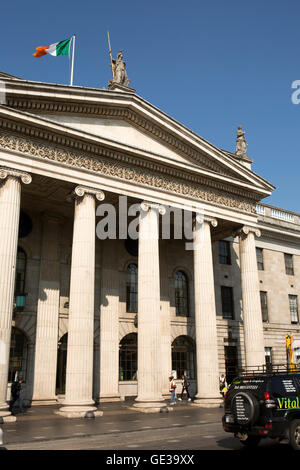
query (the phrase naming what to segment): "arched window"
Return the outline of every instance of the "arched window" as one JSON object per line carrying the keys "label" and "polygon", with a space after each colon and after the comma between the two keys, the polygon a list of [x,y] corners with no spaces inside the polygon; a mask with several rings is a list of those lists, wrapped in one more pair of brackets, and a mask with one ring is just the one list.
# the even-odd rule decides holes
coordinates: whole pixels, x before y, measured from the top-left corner
{"label": "arched window", "polygon": [[192,379],[195,379],[195,346],[194,341],[190,338],[186,336],[178,336],[172,344],[172,370],[175,370],[177,373],[177,378],[180,378],[183,373]]}
{"label": "arched window", "polygon": [[176,316],[189,316],[189,300],[188,283],[188,279],[183,271],[177,271],[175,275],[175,298]]}
{"label": "arched window", "polygon": [[132,333],[127,335],[122,339],[120,343],[119,358],[119,381],[133,381],[137,380],[137,333]]}
{"label": "arched window", "polygon": [[13,327],[12,326],[10,349],[9,369],[8,378],[8,382],[14,382],[17,376],[21,376],[26,382],[27,360],[28,348],[28,344],[26,336],[19,330]]}
{"label": "arched window", "polygon": [[138,309],[138,268],[136,264],[129,264],[127,271],[126,294],[126,311],[128,312],[137,313]]}
{"label": "arched window", "polygon": [[18,247],[17,254],[16,266],[15,283],[15,296],[22,295],[24,294],[25,290],[25,283],[26,267],[27,259],[25,251],[22,248]]}

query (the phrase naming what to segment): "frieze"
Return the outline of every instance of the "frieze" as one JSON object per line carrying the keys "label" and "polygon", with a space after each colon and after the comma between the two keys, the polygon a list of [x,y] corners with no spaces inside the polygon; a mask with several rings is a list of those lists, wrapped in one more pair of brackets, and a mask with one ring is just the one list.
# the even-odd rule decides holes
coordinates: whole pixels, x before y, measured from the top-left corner
{"label": "frieze", "polygon": [[[180,173],[178,172],[178,179],[165,175],[166,171],[162,166],[161,170],[158,165],[149,165],[143,169],[133,167],[130,157],[120,156],[119,160],[127,161],[128,164],[108,160],[118,155],[113,152],[105,149],[97,148],[97,155],[92,157],[42,143],[28,140],[11,134],[0,132],[0,148],[15,151],[35,157],[50,160],[73,167],[80,168],[129,182],[134,182],[148,187],[155,188],[212,203],[218,205],[237,209],[246,212],[256,214],[256,203],[235,195],[231,197],[215,188],[212,190],[199,188],[200,182],[196,185],[185,181],[183,182],[179,180]],[[162,176],[150,170],[150,166],[162,174]],[[224,185],[220,185],[227,193],[229,188]],[[60,138],[60,144],[63,144],[67,139]],[[36,137],[35,131],[29,134]],[[85,151],[88,152],[88,145],[85,145]]]}

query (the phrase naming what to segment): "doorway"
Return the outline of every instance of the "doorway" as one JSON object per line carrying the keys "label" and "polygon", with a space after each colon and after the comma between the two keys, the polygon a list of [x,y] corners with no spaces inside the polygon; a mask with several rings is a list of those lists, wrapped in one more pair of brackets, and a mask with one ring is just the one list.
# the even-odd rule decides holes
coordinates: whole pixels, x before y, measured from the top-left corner
{"label": "doorway", "polygon": [[68,334],[66,333],[60,340],[58,344],[57,370],[56,385],[56,394],[59,395],[65,395],[66,374],[67,352],[67,350]]}
{"label": "doorway", "polygon": [[226,381],[228,385],[232,382],[233,379],[237,376],[238,372],[238,358],[237,347],[235,346],[225,346],[225,371]]}

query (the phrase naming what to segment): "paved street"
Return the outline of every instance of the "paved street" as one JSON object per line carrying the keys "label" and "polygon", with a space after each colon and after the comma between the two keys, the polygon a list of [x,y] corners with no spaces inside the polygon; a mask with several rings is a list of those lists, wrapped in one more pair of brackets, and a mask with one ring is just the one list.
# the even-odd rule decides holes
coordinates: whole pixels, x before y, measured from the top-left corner
{"label": "paved street", "polygon": [[[68,419],[53,413],[58,406],[33,406],[23,415],[19,415],[15,423],[7,423],[3,425],[4,437],[4,446],[9,450],[125,450],[129,451],[150,450],[245,450],[238,440],[223,431],[221,423],[223,408],[213,409],[202,409],[189,404],[178,404],[172,412],[167,413],[145,414],[128,409],[129,403],[109,403],[101,405],[104,415],[95,419]],[[259,451],[273,452],[278,450],[290,453],[290,447],[285,443],[277,443],[267,439],[260,446]]]}

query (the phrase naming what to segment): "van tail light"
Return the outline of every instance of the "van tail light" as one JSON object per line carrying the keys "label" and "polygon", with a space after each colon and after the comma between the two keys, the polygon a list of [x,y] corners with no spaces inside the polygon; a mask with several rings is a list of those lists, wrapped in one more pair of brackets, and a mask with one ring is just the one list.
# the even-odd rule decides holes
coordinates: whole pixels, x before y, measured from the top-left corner
{"label": "van tail light", "polygon": [[265,400],[265,404],[266,408],[276,408],[276,402],[275,400],[269,392],[265,392],[264,395]]}
{"label": "van tail light", "polygon": [[228,391],[226,391],[224,397],[225,401],[226,400],[228,393]]}

